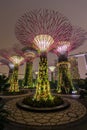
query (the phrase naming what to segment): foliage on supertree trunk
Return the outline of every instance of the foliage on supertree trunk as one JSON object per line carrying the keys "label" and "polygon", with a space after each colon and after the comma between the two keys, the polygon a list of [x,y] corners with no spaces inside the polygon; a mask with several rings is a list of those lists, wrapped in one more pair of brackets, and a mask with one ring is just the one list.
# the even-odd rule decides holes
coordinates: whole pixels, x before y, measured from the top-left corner
{"label": "foliage on supertree trunk", "polygon": [[70,93],[75,90],[74,86],[73,85],[70,71],[70,64],[67,60],[67,62],[62,62],[64,61],[58,63],[58,85],[57,89],[58,93]]}
{"label": "foliage on supertree trunk", "polygon": [[32,62],[28,62],[27,60],[26,65],[26,67],[24,81],[24,86],[28,88],[31,88],[33,84],[32,79],[33,78],[32,71],[33,63]]}
{"label": "foliage on supertree trunk", "polygon": [[9,91],[12,92],[19,92],[18,79],[18,67],[17,63],[14,67],[13,73],[12,74],[9,80],[10,84],[10,86]]}
{"label": "foliage on supertree trunk", "polygon": [[41,100],[45,100],[49,99],[52,100],[53,98],[50,91],[50,86],[48,78],[48,71],[47,62],[47,58],[46,54],[41,54],[40,58],[39,67],[39,71],[38,75],[36,88],[36,92],[34,96],[34,99],[38,100],[36,101]]}

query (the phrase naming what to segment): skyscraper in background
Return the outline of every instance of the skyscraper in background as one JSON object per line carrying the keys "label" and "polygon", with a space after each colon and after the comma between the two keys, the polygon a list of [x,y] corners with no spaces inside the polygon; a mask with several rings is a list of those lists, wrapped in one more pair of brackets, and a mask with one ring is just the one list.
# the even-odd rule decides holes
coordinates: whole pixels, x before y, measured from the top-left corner
{"label": "skyscraper in background", "polygon": [[56,67],[54,73],[54,79],[57,80],[59,79],[57,79],[58,77],[58,67],[57,66],[58,60],[56,60],[55,59],[54,64]]}
{"label": "skyscraper in background", "polygon": [[69,61],[71,66],[70,67],[71,71],[72,79],[79,79],[80,77],[79,71],[78,68],[78,64],[77,57],[69,57]]}
{"label": "skyscraper in background", "polygon": [[85,53],[84,58],[85,56],[85,61],[86,69],[87,71],[87,53]]}

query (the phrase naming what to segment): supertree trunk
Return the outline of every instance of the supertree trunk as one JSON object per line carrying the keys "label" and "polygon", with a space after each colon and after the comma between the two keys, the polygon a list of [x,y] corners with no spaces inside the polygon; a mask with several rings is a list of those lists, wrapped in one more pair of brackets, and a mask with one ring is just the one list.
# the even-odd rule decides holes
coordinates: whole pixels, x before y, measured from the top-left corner
{"label": "supertree trunk", "polygon": [[13,69],[9,68],[9,72],[8,77],[10,78],[12,76],[13,72],[14,69],[12,68]]}
{"label": "supertree trunk", "polygon": [[10,86],[9,91],[12,92],[18,92],[19,91],[18,80],[18,65],[15,65],[14,68],[13,72],[9,80],[10,84]]}
{"label": "supertree trunk", "polygon": [[50,91],[50,87],[48,77],[48,71],[47,62],[47,58],[46,54],[41,54],[40,58],[39,67],[39,71],[38,75],[36,88],[36,92],[34,96],[34,99],[38,100],[36,101],[41,100],[47,100],[48,99],[52,100],[53,98]]}
{"label": "supertree trunk", "polygon": [[54,82],[54,79],[53,72],[51,72],[51,81]]}
{"label": "supertree trunk", "polygon": [[33,78],[32,71],[33,63],[32,62],[28,62],[27,60],[26,65],[26,67],[24,81],[24,86],[28,88],[32,88],[32,83],[33,85],[32,78]]}
{"label": "supertree trunk", "polygon": [[[61,59],[59,59],[58,68],[58,83],[57,92],[60,93],[70,93],[75,90],[74,85],[73,87],[72,79],[70,71],[70,64],[65,56],[65,61],[61,61],[63,60]],[[64,60],[64,56],[63,59]]]}
{"label": "supertree trunk", "polygon": [[51,81],[54,82],[53,73],[52,71],[51,74]]}

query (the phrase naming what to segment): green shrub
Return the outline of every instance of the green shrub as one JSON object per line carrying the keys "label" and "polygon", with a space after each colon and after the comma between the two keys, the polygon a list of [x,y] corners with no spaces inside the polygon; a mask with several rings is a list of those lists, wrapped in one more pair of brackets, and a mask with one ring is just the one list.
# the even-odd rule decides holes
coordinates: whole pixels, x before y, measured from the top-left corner
{"label": "green shrub", "polygon": [[52,100],[49,99],[45,100],[41,99],[38,101],[32,98],[33,97],[28,97],[24,98],[23,103],[30,106],[35,107],[43,108],[43,107],[47,108],[45,107],[53,107],[58,106],[62,104],[63,104],[63,99],[62,98],[58,96],[54,96],[54,99]]}
{"label": "green shrub", "polygon": [[56,89],[57,87],[57,81],[54,82],[50,81],[50,88],[52,89]]}
{"label": "green shrub", "polygon": [[29,91],[25,90],[21,90],[18,92],[13,91],[15,92],[4,91],[3,94],[4,95],[8,95],[6,96],[13,95],[18,95],[25,94]]}

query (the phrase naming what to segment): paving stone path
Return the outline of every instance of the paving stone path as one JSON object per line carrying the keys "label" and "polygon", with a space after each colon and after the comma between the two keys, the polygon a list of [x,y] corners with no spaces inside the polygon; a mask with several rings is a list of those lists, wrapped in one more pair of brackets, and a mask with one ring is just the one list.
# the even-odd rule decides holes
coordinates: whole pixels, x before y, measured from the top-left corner
{"label": "paving stone path", "polygon": [[25,111],[21,109],[20,109],[16,106],[16,102],[17,102],[22,98],[15,98],[17,99],[13,99],[7,102],[6,103],[4,107],[6,109],[10,111],[10,116],[9,114],[8,119],[16,123],[18,123],[26,125],[41,126],[47,126],[64,124],[68,123],[73,122],[83,117],[86,113],[86,109],[84,105],[83,105],[79,102],[75,100],[71,99],[68,99],[64,98],[70,102],[71,104],[71,106],[65,110],[55,112],[47,113],[43,113],[31,112]]}

